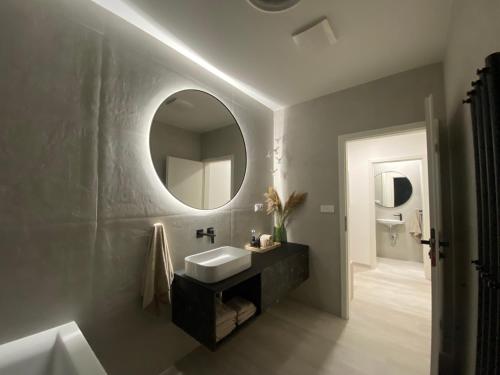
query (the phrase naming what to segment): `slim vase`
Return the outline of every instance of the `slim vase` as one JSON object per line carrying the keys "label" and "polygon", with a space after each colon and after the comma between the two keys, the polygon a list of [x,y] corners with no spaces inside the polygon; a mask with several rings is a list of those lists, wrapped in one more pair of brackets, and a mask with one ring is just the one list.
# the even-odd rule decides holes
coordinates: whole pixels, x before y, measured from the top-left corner
{"label": "slim vase", "polygon": [[286,229],[284,225],[280,225],[282,226],[274,226],[273,236],[274,242],[286,243],[287,241],[287,234]]}

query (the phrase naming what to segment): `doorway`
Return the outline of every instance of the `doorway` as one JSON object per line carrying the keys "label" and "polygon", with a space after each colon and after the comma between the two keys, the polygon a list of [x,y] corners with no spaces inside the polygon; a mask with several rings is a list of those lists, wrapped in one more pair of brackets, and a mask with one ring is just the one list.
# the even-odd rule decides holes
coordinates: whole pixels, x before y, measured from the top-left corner
{"label": "doorway", "polygon": [[[432,312],[434,293],[432,282],[431,262],[428,255],[430,247],[421,244],[420,240],[430,238],[430,192],[428,166],[427,127],[424,122],[352,134],[339,137],[340,176],[340,213],[343,218],[341,233],[341,258],[342,305],[342,316],[347,319],[351,317],[357,320],[360,311],[374,309],[374,314],[393,316],[395,320],[394,333],[403,342],[407,340],[417,340],[422,351],[413,355],[426,362],[427,374],[432,372],[431,360],[433,332],[433,316]],[[413,334],[405,339],[396,326],[398,318],[400,323],[415,328]],[[390,323],[386,329],[392,329]]]}

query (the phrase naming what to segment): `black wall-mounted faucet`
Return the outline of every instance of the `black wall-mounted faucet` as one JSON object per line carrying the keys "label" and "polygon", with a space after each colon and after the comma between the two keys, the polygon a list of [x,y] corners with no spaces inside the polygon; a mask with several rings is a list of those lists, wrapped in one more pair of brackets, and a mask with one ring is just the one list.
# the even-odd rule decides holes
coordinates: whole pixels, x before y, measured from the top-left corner
{"label": "black wall-mounted faucet", "polygon": [[206,236],[210,237],[211,243],[213,244],[215,240],[215,231],[213,227],[208,227],[205,233],[203,230],[204,229],[200,229],[196,230],[196,238],[203,238],[201,237]]}
{"label": "black wall-mounted faucet", "polygon": [[399,217],[399,220],[402,221],[403,220],[402,215],[402,213],[398,213],[400,214],[394,214],[393,216]]}

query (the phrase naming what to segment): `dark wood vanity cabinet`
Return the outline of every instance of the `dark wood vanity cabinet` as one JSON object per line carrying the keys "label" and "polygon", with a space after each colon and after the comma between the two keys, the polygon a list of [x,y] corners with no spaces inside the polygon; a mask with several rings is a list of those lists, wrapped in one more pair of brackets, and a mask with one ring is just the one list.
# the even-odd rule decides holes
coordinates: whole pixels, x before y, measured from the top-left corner
{"label": "dark wood vanity cabinet", "polygon": [[309,272],[308,252],[299,252],[288,257],[264,269],[261,274],[261,309],[264,311],[273,304],[287,295],[289,291],[297,287],[308,278]]}
{"label": "dark wood vanity cabinet", "polygon": [[[287,243],[278,248],[262,254],[252,253],[252,266],[248,269],[227,279],[211,284],[202,283],[185,275],[183,271],[175,273],[172,285],[172,322],[178,326],[202,344],[212,350],[216,350],[219,345],[228,338],[216,343],[215,328],[215,306],[219,297],[224,302],[235,296],[240,296],[254,303],[257,309],[256,317],[307,279],[309,275],[309,246],[291,243]],[[233,336],[239,327],[228,336]]]}

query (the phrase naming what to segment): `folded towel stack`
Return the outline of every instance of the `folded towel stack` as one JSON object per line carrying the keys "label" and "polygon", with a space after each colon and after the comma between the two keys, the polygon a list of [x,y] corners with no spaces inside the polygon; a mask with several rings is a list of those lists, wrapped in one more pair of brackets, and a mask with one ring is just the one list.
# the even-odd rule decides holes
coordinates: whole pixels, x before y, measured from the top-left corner
{"label": "folded towel stack", "polygon": [[246,321],[256,313],[256,306],[251,302],[240,297],[234,297],[226,303],[220,302],[216,303],[216,341],[219,341],[231,333],[235,329],[237,325],[240,325]]}
{"label": "folded towel stack", "polygon": [[237,316],[237,324],[240,325],[253,316],[256,312],[256,306],[251,302],[240,297],[236,297],[231,299],[231,300],[227,302],[227,306],[231,308],[236,312]]}
{"label": "folded towel stack", "polygon": [[231,308],[221,302],[216,304],[216,341],[219,341],[233,331],[236,326],[237,318],[237,313]]}

